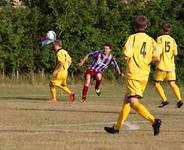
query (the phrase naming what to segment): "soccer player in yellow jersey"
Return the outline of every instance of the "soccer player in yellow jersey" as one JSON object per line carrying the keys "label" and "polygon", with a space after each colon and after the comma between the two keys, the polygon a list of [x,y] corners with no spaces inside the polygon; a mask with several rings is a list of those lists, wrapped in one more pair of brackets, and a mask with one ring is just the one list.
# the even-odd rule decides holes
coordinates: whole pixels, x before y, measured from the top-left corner
{"label": "soccer player in yellow jersey", "polygon": [[147,17],[141,15],[139,16],[135,16],[133,20],[134,29],[136,33],[129,36],[129,37],[123,49],[123,53],[124,57],[127,62],[126,73],[126,77],[127,85],[126,83],[127,91],[124,98],[124,104],[122,105],[122,109],[119,115],[117,122],[114,126],[110,127],[104,127],[105,131],[112,134],[119,133],[119,131],[122,125],[128,116],[131,109],[132,108],[139,114],[147,120],[151,122],[154,131],[154,135],[158,135],[160,131],[161,120],[157,118],[154,117],[145,107],[140,101],[143,97],[143,93],[146,87],[150,71],[150,65],[152,61],[159,61],[160,57],[161,50],[153,39],[145,33],[145,31],[147,27]]}
{"label": "soccer player in yellow jersey", "polygon": [[63,49],[61,41],[57,40],[51,45],[53,45],[53,49],[55,50],[57,60],[56,62],[57,64],[52,74],[52,75],[49,86],[50,86],[51,96],[49,102],[54,103],[56,102],[56,88],[54,87],[58,87],[69,95],[71,101],[73,102],[75,100],[75,96],[73,92],[69,90],[66,83],[68,74],[68,69],[70,66],[72,61],[70,56],[67,51]]}
{"label": "soccer player in yellow jersey", "polygon": [[157,38],[157,42],[162,48],[162,52],[161,56],[160,61],[157,65],[157,69],[154,76],[154,83],[156,90],[161,97],[162,98],[162,102],[159,106],[160,108],[165,106],[170,103],[168,102],[163,89],[160,83],[162,81],[166,80],[170,86],[177,98],[177,107],[180,108],[183,104],[179,88],[176,84],[175,82],[176,78],[175,69],[174,56],[178,55],[177,54],[177,45],[175,41],[169,34],[171,30],[171,26],[169,23],[165,22],[162,22],[160,28],[160,33],[161,35]]}

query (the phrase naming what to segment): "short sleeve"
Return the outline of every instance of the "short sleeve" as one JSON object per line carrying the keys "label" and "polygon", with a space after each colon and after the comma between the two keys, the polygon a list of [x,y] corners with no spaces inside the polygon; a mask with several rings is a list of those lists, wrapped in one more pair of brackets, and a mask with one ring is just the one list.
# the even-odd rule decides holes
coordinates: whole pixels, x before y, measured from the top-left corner
{"label": "short sleeve", "polygon": [[122,54],[128,57],[132,57],[133,55],[133,48],[135,40],[134,41],[135,37],[133,36],[129,36],[126,42],[124,48],[123,46]]}
{"label": "short sleeve", "polygon": [[88,53],[89,56],[91,57],[95,57],[101,52],[97,51],[92,52]]}
{"label": "short sleeve", "polygon": [[177,45],[174,39],[173,40],[173,47],[174,55],[177,55],[178,54],[177,49]]}
{"label": "short sleeve", "polygon": [[64,53],[60,52],[58,52],[57,55],[57,59],[58,63],[63,64],[64,64],[66,58],[65,57]]}
{"label": "short sleeve", "polygon": [[161,39],[159,38],[157,38],[157,43],[153,38],[151,42],[152,42],[151,46],[152,54],[154,57],[159,57],[160,56],[162,52]]}

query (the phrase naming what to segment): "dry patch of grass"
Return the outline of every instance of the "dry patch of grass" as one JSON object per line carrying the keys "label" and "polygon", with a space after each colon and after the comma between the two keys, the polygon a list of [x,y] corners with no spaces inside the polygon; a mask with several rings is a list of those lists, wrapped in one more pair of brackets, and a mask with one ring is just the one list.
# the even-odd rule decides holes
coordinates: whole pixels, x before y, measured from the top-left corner
{"label": "dry patch of grass", "polygon": [[[142,118],[133,111],[131,111],[126,123],[122,128],[120,134],[116,135],[110,135],[104,132],[104,126],[110,126],[117,120],[118,114],[121,108],[121,98],[124,93],[124,89],[118,85],[113,85],[113,88],[108,85],[104,86],[102,96],[99,97],[95,95],[93,87],[91,88],[89,97],[87,103],[80,103],[81,91],[82,86],[81,85],[74,87],[77,96],[76,102],[73,103],[69,102],[69,98],[65,95],[61,94],[58,96],[59,102],[55,104],[50,104],[46,101],[49,95],[46,87],[15,87],[3,88],[0,97],[0,149],[3,150],[36,150],[95,150],[135,150],[162,150],[175,149],[184,150],[184,130],[183,126],[184,120],[184,108],[178,109],[174,108],[176,103],[174,95],[170,94],[169,89],[166,90],[172,103],[162,110],[156,107],[160,102],[160,100],[153,88],[149,87],[146,92],[143,102],[153,114],[162,119],[163,123],[161,129],[161,134],[158,136],[153,136],[151,124]],[[134,125],[138,127],[138,129],[133,130],[129,125]]]}

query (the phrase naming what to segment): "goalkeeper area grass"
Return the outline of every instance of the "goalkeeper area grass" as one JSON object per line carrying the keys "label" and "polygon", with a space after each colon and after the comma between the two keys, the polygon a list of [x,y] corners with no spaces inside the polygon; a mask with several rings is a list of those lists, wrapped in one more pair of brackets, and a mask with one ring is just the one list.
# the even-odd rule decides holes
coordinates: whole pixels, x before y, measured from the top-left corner
{"label": "goalkeeper area grass", "polygon": [[[95,150],[145,150],[164,150],[173,149],[184,150],[184,107],[180,108],[181,109],[176,108],[176,99],[171,90],[167,85],[165,88],[166,94],[170,103],[170,104],[163,108],[157,108],[161,101],[155,90],[151,85],[147,87],[142,102],[152,114],[162,120],[161,133],[157,136],[153,136],[153,130],[150,122],[147,121],[137,114],[132,110],[124,125],[122,127],[119,134],[111,135],[104,131],[104,126],[111,126],[117,121],[118,115],[121,109],[123,96],[125,92],[125,87],[120,85],[112,84],[104,84],[102,87],[102,92],[101,96],[97,96],[95,93],[93,84],[90,88],[88,98],[86,103],[80,103],[81,99],[82,85],[68,86],[74,90],[76,94],[76,99],[74,103],[70,102],[69,97],[58,89],[58,102],[55,104],[49,104],[47,101],[50,95],[48,86],[32,86],[28,85],[2,86],[0,88],[0,149],[3,150]],[[184,97],[183,88],[180,88],[182,97]]]}

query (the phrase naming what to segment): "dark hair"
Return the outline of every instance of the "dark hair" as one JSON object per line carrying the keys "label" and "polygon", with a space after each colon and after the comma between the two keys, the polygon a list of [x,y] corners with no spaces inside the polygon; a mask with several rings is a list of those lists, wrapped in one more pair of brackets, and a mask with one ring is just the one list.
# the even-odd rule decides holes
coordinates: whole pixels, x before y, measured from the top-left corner
{"label": "dark hair", "polygon": [[104,46],[108,46],[111,50],[112,48],[112,43],[108,42],[107,42],[104,44]]}
{"label": "dark hair", "polygon": [[133,19],[133,25],[135,32],[144,32],[146,30],[148,22],[147,17],[142,15],[137,15],[139,16],[135,16]]}
{"label": "dark hair", "polygon": [[169,34],[171,30],[171,25],[169,23],[165,22],[161,22],[160,27],[160,32],[162,35],[165,34]]}

